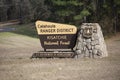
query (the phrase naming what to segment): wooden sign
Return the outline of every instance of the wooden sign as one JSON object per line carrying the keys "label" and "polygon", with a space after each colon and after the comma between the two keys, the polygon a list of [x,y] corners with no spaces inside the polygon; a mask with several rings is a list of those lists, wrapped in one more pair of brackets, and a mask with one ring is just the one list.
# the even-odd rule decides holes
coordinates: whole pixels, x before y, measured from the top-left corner
{"label": "wooden sign", "polygon": [[41,44],[44,49],[71,49],[75,46],[76,36],[77,28],[73,25],[69,25],[56,23],[50,22],[41,21],[37,21],[36,23],[36,27],[40,40]]}

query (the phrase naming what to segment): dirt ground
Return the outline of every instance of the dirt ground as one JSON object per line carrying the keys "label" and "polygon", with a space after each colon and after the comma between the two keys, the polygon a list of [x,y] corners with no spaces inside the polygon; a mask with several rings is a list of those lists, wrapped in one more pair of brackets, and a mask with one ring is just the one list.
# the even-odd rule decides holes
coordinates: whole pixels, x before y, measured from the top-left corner
{"label": "dirt ground", "polygon": [[99,59],[89,59],[87,58],[83,59],[77,58],[79,59],[61,59],[57,58],[51,59],[30,59],[31,55],[35,52],[39,51],[40,49],[40,44],[38,39],[25,36],[17,34],[5,32],[1,32],[0,35],[0,80],[120,80],[120,34],[117,35],[111,38],[106,40],[109,56],[110,57]]}

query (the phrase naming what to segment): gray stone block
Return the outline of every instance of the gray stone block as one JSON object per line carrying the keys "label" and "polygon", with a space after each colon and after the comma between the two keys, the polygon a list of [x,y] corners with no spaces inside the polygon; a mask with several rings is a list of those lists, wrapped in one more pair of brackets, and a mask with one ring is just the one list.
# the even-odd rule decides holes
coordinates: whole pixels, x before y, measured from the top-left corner
{"label": "gray stone block", "polygon": [[92,53],[92,50],[89,50],[90,53]]}
{"label": "gray stone block", "polygon": [[91,44],[89,43],[87,44],[86,45],[88,49],[89,50],[93,49],[92,48]]}
{"label": "gray stone block", "polygon": [[91,36],[96,40],[98,40],[99,39],[98,34],[95,34],[95,33]]}
{"label": "gray stone block", "polygon": [[95,45],[95,41],[92,41],[91,44],[93,47]]}
{"label": "gray stone block", "polygon": [[95,49],[95,46],[92,46],[92,50]]}
{"label": "gray stone block", "polygon": [[95,40],[94,43],[95,41],[95,45],[99,45],[99,40]]}
{"label": "gray stone block", "polygon": [[94,56],[95,55],[97,54],[97,50],[95,48],[93,51]]}
{"label": "gray stone block", "polygon": [[80,42],[79,42],[76,47],[77,50],[82,50],[83,48],[83,44]]}
{"label": "gray stone block", "polygon": [[76,50],[76,52],[79,56],[80,55],[82,51],[80,50]]}
{"label": "gray stone block", "polygon": [[84,47],[86,45],[88,44],[85,42],[83,42]]}
{"label": "gray stone block", "polygon": [[100,45],[95,45],[95,49],[100,49]]}
{"label": "gray stone block", "polygon": [[85,41],[86,43],[90,43],[91,41],[91,37],[90,39],[86,39]]}
{"label": "gray stone block", "polygon": [[94,41],[95,39],[96,38],[92,37],[91,40]]}

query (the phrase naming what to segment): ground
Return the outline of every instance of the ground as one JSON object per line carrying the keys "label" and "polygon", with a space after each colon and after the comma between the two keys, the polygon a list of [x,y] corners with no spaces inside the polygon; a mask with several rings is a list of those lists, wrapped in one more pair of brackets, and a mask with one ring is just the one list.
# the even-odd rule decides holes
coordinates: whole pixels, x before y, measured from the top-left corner
{"label": "ground", "polygon": [[57,58],[47,59],[46,58],[42,59],[30,59],[33,53],[38,51],[41,49],[39,41],[39,39],[30,37],[24,35],[18,34],[11,32],[0,32],[0,80],[120,80],[120,34],[117,35],[111,38],[106,40],[109,56],[107,58],[97,59],[87,59],[89,58],[82,59],[78,58],[62,59]]}

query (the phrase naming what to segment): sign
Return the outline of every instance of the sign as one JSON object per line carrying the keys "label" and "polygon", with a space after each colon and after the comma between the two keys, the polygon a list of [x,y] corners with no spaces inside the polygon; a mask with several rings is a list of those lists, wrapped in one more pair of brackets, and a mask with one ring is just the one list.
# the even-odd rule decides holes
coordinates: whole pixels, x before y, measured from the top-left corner
{"label": "sign", "polygon": [[73,25],[69,25],[56,23],[50,22],[41,21],[37,21],[36,24],[37,33],[38,33],[42,47],[45,49],[72,49],[75,45],[76,40],[76,36],[77,28]]}

